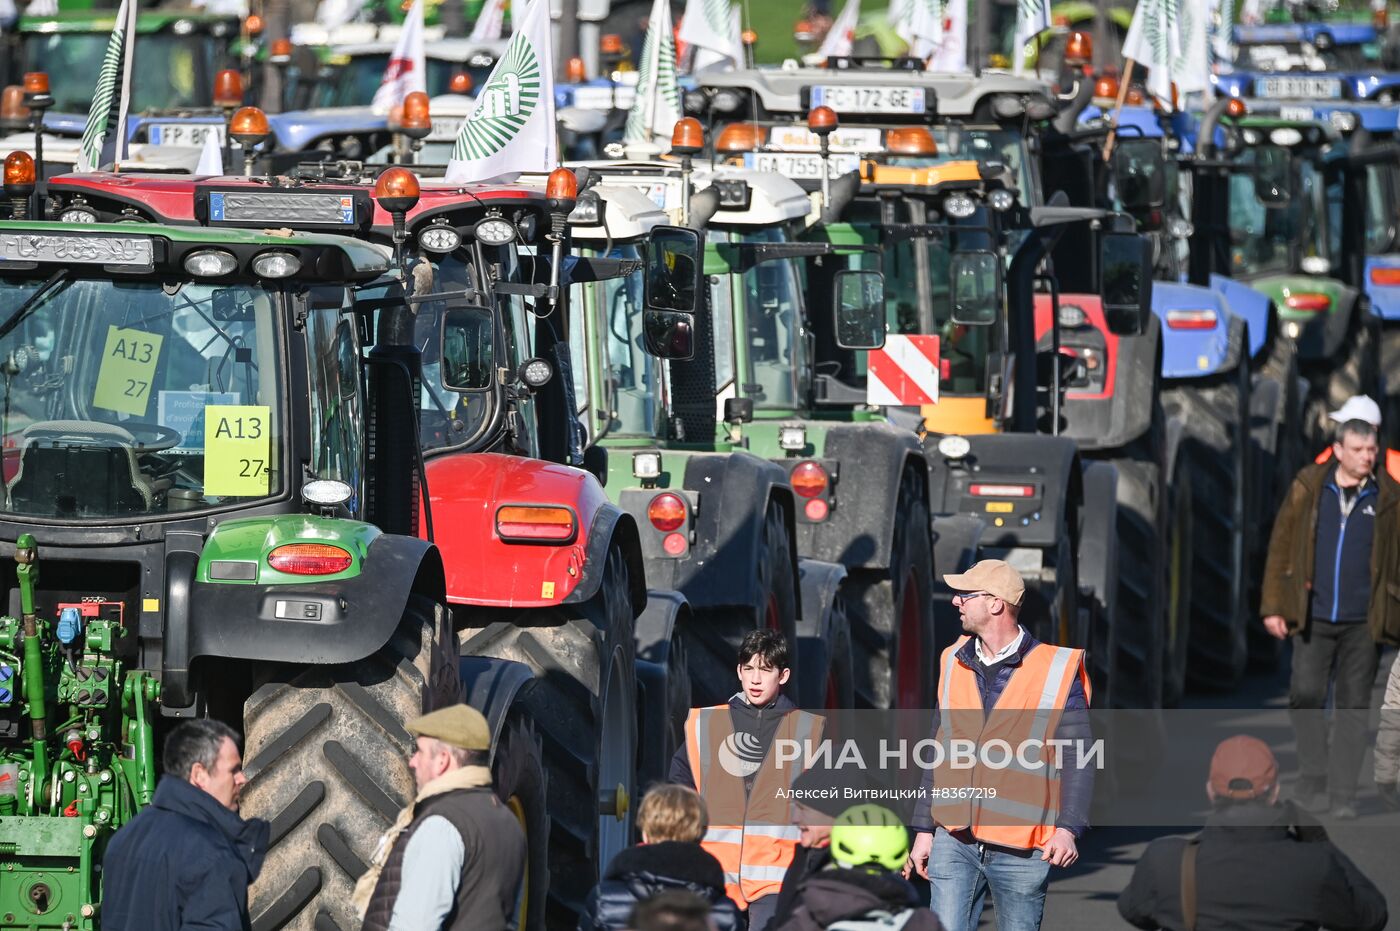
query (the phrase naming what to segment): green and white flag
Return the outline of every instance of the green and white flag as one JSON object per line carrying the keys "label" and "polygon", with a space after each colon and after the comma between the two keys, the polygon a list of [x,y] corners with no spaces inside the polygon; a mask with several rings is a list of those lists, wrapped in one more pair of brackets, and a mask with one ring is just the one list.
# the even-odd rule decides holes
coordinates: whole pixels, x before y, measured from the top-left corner
{"label": "green and white flag", "polygon": [[816,55],[820,62],[829,57],[844,57],[852,55],[854,32],[859,22],[860,12],[860,0],[848,0],[833,23]]}
{"label": "green and white flag", "polygon": [[743,61],[742,47],[733,32],[730,0],[688,0],[679,33],[679,39],[691,49],[691,73],[715,67],[740,67]]}
{"label": "green and white flag", "polygon": [[137,8],[136,0],[122,0],[103,60],[75,166],[75,172],[89,172],[118,162],[126,157],[127,116],[129,103]]}
{"label": "green and white flag", "polygon": [[654,0],[639,65],[639,75],[635,98],[626,122],[623,141],[626,146],[652,143],[667,149],[675,123],[681,118],[681,101],[677,81],[676,54],[669,0]]}
{"label": "green and white flag", "polygon": [[908,46],[908,55],[923,60],[929,58],[937,49],[943,40],[943,0],[915,0],[909,7],[908,17],[897,29],[898,33]]}
{"label": "green and white flag", "polygon": [[491,179],[512,180],[522,172],[549,172],[559,165],[553,83],[554,66],[551,39],[549,0],[532,0],[518,23],[505,52],[477,94],[473,107],[461,126],[447,169],[446,180],[455,183],[472,183]]}
{"label": "green and white flag", "polygon": [[1146,90],[1169,107],[1173,105],[1172,84],[1180,97],[1206,89],[1209,79],[1207,17],[1204,0],[1143,0],[1137,5],[1121,54],[1148,69]]}
{"label": "green and white flag", "polygon": [[[1026,47],[1043,32],[1050,29],[1052,25],[1049,0],[1017,0],[1017,8],[1013,41],[1013,69],[1016,74],[1025,73]],[[1152,0],[1144,0],[1138,6],[1139,8]]]}

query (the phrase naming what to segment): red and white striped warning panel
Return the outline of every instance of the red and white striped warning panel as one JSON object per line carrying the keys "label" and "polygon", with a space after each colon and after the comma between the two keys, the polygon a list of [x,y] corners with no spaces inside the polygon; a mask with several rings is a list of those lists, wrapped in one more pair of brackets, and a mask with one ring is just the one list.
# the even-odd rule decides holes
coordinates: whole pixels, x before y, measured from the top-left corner
{"label": "red and white striped warning panel", "polygon": [[882,406],[906,406],[938,403],[939,395],[939,363],[940,341],[938,335],[887,335],[884,348],[868,352],[867,404]]}

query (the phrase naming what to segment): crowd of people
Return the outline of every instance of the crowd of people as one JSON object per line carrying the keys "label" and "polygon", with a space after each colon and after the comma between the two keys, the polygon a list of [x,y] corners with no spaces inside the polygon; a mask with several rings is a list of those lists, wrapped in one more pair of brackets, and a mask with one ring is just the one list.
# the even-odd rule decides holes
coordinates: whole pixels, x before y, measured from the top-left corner
{"label": "crowd of people", "polygon": [[[830,768],[775,760],[776,741],[819,741],[826,723],[782,694],[791,674],[788,643],[776,631],[754,630],[736,656],[739,689],[725,705],[691,710],[666,783],[648,790],[636,816],[640,842],[607,863],[578,920],[578,931],[821,931],[974,930],[990,895],[1001,931],[1039,929],[1052,870],[1076,863],[1094,789],[1094,769],[1071,756],[1054,766],[1019,762],[992,775],[927,768],[913,816],[823,790],[839,778]],[[1326,811],[1339,821],[1357,817],[1355,802],[1382,644],[1400,643],[1400,456],[1388,455],[1379,471],[1379,410],[1369,398],[1355,398],[1336,413],[1337,441],[1298,475],[1274,524],[1261,601],[1262,623],[1273,636],[1294,640],[1289,701],[1297,743],[1298,781],[1290,799],[1283,798],[1278,760],[1264,741],[1240,734],[1217,745],[1204,786],[1211,813],[1198,836],[1158,838],[1148,846],[1116,904],[1124,921],[1143,929],[1304,928],[1383,929],[1389,914],[1381,892],[1333,842],[1314,814]],[[511,928],[526,861],[526,839],[518,822],[491,788],[491,731],[479,711],[457,704],[411,722],[416,796],[383,836],[353,895],[365,929],[492,931]],[[116,834],[105,855],[103,925],[107,931],[250,928],[246,889],[259,872],[270,826],[237,815],[243,776],[237,733],[215,720],[192,720],[177,727],[164,743],[164,774],[151,805]],[[1020,575],[1004,561],[983,560],[964,573],[946,575],[965,634],[941,655],[934,740],[1017,741],[1090,738],[1091,685],[1082,650],[1038,642],[1018,620],[1026,589]],[[1390,671],[1375,752],[1375,780],[1383,803],[1400,810],[1400,665]],[[719,748],[743,734],[751,764],[739,766]]]}

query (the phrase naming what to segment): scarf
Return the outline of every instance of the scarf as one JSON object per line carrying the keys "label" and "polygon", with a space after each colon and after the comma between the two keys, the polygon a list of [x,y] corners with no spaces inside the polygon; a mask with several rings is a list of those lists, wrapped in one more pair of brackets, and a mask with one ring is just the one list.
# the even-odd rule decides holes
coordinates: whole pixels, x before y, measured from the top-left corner
{"label": "scarf", "polygon": [[490,768],[482,766],[466,766],[454,769],[431,781],[420,790],[413,801],[400,812],[396,820],[381,838],[366,872],[357,881],[352,897],[352,903],[358,917],[363,919],[382,871],[400,834],[413,822],[418,804],[431,797],[457,790],[489,787],[492,782]]}

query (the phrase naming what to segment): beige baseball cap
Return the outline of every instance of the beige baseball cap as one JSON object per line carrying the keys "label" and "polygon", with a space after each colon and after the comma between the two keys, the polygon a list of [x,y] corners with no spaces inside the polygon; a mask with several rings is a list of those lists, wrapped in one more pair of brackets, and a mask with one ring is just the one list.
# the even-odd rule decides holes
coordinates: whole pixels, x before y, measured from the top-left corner
{"label": "beige baseball cap", "polygon": [[434,738],[448,745],[467,750],[489,750],[491,746],[490,729],[484,716],[474,708],[463,704],[457,704],[442,708],[414,719],[406,724],[406,729],[415,736]]}
{"label": "beige baseball cap", "polygon": [[1015,569],[1002,560],[988,559],[977,562],[965,573],[944,575],[944,581],[953,590],[961,592],[973,592],[984,591],[997,597],[1009,604],[1020,607],[1025,591],[1023,579]]}

